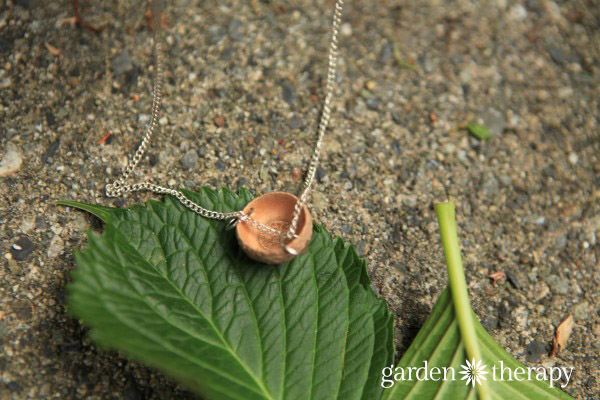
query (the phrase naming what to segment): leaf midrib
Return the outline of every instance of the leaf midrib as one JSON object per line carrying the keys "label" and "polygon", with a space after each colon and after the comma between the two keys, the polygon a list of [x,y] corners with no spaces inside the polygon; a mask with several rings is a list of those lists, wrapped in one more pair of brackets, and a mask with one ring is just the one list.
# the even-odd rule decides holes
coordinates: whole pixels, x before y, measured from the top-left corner
{"label": "leaf midrib", "polygon": [[[259,353],[261,357],[261,370],[264,375],[264,344],[263,344],[257,317],[253,302],[251,300],[245,284],[240,272],[237,268],[232,268],[237,276],[244,294],[247,301],[248,307],[251,311],[253,321],[260,350]],[[191,249],[195,249],[190,238],[187,235],[184,230],[179,227],[176,223],[175,228],[181,233]],[[203,271],[209,282],[208,274],[200,256],[196,251],[192,251],[192,252],[203,267]],[[219,233],[211,221],[207,221],[208,228],[217,236]],[[207,241],[208,234],[205,234],[201,248]],[[180,212],[178,223],[180,223],[184,214]],[[269,394],[268,398],[272,398],[270,393],[264,386],[263,390]],[[166,222],[161,219],[159,214],[155,213],[162,222],[166,227]],[[213,297],[211,285],[208,285],[211,292],[211,298]],[[194,214],[194,220],[198,217]],[[195,227],[197,227],[196,222],[195,220],[194,223]],[[258,378],[252,378],[258,382]],[[214,247],[214,241],[211,247]],[[212,301],[211,303],[211,310],[212,308]],[[222,340],[226,340],[223,337]],[[251,372],[247,369],[249,373]]]}

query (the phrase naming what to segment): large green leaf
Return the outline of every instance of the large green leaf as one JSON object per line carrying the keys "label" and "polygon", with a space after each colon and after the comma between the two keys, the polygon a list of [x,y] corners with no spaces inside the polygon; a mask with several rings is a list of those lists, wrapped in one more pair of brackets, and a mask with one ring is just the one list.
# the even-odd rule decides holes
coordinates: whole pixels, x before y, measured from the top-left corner
{"label": "large green leaf", "polygon": [[[471,308],[469,303],[466,283],[461,257],[453,202],[451,200],[434,206],[438,217],[448,272],[449,286],[442,293],[427,320],[415,339],[396,367],[385,375],[395,374],[391,378],[398,377],[397,383],[386,391],[384,398],[397,400],[472,399],[510,399],[521,400],[546,399],[550,400],[571,399],[568,395],[545,381],[537,379],[539,370],[535,370],[532,380],[529,373],[524,377],[520,369],[529,372],[525,366],[513,358],[493,340],[480,323]],[[486,365],[487,377],[479,383],[468,386],[460,373],[469,359]],[[416,367],[424,371],[444,371],[444,375],[421,374],[420,379],[416,375]],[[411,375],[408,375],[408,368],[414,368]],[[385,383],[389,387],[395,379]],[[514,372],[519,372],[519,377],[514,376]]]}
{"label": "large green leaf", "polygon": [[[87,248],[76,256],[78,267],[73,273],[73,281],[69,286],[68,304],[71,312],[91,328],[91,336],[99,344],[114,349],[158,368],[206,398],[229,399],[379,399],[383,392],[380,382],[380,371],[393,360],[393,320],[384,301],[375,297],[371,291],[364,262],[358,258],[353,248],[338,239],[333,239],[317,225],[308,252],[289,263],[277,266],[262,265],[247,258],[238,248],[233,231],[226,231],[224,222],[203,218],[186,209],[175,199],[166,196],[165,202],[150,201],[144,206],[118,209],[72,202],[60,202],[92,212],[106,223],[102,235],[90,233]],[[216,191],[201,189],[198,193],[184,192],[190,199],[206,208],[221,211],[239,210],[253,198],[245,189],[236,194],[226,190]]]}
{"label": "large green leaf", "polygon": [[[458,373],[468,359],[455,316],[450,289],[445,288],[428,318],[411,345],[396,367],[422,367],[424,360],[428,360],[428,368],[437,367],[452,367],[456,372],[456,380],[437,381],[427,380],[420,381],[414,380],[400,380],[391,388],[385,391],[384,399],[422,400],[433,399],[475,399],[479,397],[471,385],[467,386]],[[492,399],[530,400],[535,399],[572,399],[570,396],[555,387],[551,389],[548,382],[535,380],[511,381],[496,379],[491,378],[491,366],[498,366],[501,360],[504,368],[510,368],[512,372],[519,367],[528,368],[511,356],[493,340],[473,314],[476,323],[476,332],[482,355],[483,362],[488,368],[489,373],[485,382],[488,386]]]}

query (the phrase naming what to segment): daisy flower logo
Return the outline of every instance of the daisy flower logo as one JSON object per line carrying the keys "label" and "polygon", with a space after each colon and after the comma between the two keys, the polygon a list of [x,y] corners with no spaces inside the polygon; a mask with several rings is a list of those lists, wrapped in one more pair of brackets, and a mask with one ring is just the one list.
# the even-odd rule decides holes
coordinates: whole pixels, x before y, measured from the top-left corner
{"label": "daisy flower logo", "polygon": [[472,384],[473,388],[475,385],[475,383],[481,385],[481,380],[487,380],[484,375],[490,373],[484,369],[488,367],[483,364],[481,360],[476,363],[474,358],[472,361],[466,360],[466,366],[461,364],[461,368],[465,371],[460,371],[459,373],[464,375],[460,380],[467,380],[466,385]]}

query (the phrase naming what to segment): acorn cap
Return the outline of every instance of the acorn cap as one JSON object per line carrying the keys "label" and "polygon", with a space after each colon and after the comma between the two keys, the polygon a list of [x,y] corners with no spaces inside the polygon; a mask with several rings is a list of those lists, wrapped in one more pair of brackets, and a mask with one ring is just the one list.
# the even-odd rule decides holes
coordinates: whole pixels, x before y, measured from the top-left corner
{"label": "acorn cap", "polygon": [[[282,232],[287,232],[291,224],[296,203],[299,199],[290,193],[282,192],[271,192],[257,198],[247,204],[243,210],[244,214],[250,214],[251,218],[258,222]],[[280,241],[279,237],[262,232],[252,226],[250,222],[240,221],[236,227],[236,235],[241,248],[251,259],[268,264],[280,264],[291,260],[295,255],[285,250]],[[290,241],[284,242],[292,251],[298,254],[305,252],[312,237],[312,219],[307,206],[304,204],[301,209],[296,231],[297,236]]]}

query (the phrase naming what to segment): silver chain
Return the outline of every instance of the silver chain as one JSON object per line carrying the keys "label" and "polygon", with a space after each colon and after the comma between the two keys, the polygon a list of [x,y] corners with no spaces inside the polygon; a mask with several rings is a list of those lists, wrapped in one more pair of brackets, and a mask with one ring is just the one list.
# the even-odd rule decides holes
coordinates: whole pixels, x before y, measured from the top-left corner
{"label": "silver chain", "polygon": [[154,48],[156,68],[155,80],[153,87],[153,97],[151,119],[143,138],[133,157],[128,163],[122,176],[111,184],[107,184],[105,188],[108,197],[119,197],[131,192],[142,191],[150,191],[157,194],[166,194],[174,196],[186,207],[200,215],[207,218],[222,220],[229,220],[235,223],[242,221],[249,223],[256,229],[267,234],[278,237],[283,246],[285,240],[294,239],[302,207],[306,202],[318,166],[321,147],[330,118],[331,111],[330,104],[335,84],[338,53],[338,34],[341,21],[344,0],[337,0],[335,5],[332,26],[332,34],[329,51],[329,58],[325,96],[321,118],[318,127],[318,136],[303,185],[302,192],[295,206],[292,221],[287,232],[282,232],[255,220],[248,214],[239,211],[224,213],[206,209],[188,199],[181,191],[164,187],[149,182],[130,184],[125,183],[140,162],[158,125],[162,97],[163,75],[163,63],[161,45],[156,33],[154,39]]}

